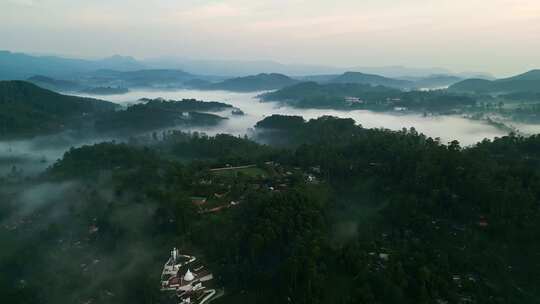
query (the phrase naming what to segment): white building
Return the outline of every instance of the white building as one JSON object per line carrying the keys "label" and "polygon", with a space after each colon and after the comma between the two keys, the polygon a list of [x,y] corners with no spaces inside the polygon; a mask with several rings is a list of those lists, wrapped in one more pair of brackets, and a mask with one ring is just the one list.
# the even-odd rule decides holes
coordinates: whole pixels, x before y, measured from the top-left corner
{"label": "white building", "polygon": [[161,290],[167,292],[175,292],[180,304],[185,304],[189,303],[202,304],[206,303],[214,297],[217,291],[207,288],[204,284],[213,280],[213,274],[206,269],[204,265],[199,265],[196,257],[192,256],[179,254],[178,250],[175,248],[171,251],[171,255],[168,260],[164,265],[161,277]]}

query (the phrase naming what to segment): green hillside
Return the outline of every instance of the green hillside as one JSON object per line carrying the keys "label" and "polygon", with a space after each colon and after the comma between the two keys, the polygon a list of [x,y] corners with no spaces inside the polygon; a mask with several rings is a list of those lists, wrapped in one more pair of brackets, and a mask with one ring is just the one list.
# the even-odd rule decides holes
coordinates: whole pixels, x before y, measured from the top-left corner
{"label": "green hillside", "polygon": [[396,88],[406,88],[414,86],[414,83],[411,81],[395,79],[385,77],[377,75],[360,73],[361,72],[347,72],[329,81],[335,83],[350,83],[367,84],[375,86],[384,86]]}
{"label": "green hillside", "polygon": [[285,75],[275,73],[267,74],[263,74],[234,78],[226,80],[222,82],[208,85],[203,85],[201,89],[223,90],[244,92],[259,91],[280,89],[297,83],[299,82]]}
{"label": "green hillside", "polygon": [[512,77],[492,81],[480,79],[468,79],[455,84],[449,87],[450,91],[458,92],[477,93],[491,93],[489,94],[502,93],[527,92],[540,92],[540,70],[531,70],[531,71]]}
{"label": "green hillside", "polygon": [[75,119],[80,118],[102,112],[112,111],[118,106],[112,103],[95,99],[77,97],[59,94],[39,87],[33,84],[22,81],[0,81],[0,138],[12,138],[38,135],[61,131],[67,127]]}

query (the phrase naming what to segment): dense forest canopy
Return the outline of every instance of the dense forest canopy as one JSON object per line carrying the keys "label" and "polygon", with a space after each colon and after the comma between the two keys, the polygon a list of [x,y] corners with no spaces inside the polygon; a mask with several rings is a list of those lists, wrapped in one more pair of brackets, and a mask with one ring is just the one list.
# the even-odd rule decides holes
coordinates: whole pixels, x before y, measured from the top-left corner
{"label": "dense forest canopy", "polygon": [[7,138],[11,138],[29,136],[59,132],[67,128],[70,123],[81,119],[86,116],[95,115],[113,111],[117,108],[117,105],[109,102],[94,99],[69,96],[58,94],[48,90],[40,88],[28,82],[16,81],[0,81],[0,137]]}
{"label": "dense forest canopy", "polygon": [[249,92],[273,90],[296,84],[298,81],[282,74],[272,73],[269,74],[263,73],[262,74],[228,79],[216,83],[212,83],[198,82],[200,83],[191,82],[192,87],[205,90],[223,90],[239,92]]}
{"label": "dense forest canopy", "polygon": [[433,111],[442,111],[476,105],[476,100],[474,97],[451,93],[444,90],[420,91],[404,91],[382,86],[373,86],[369,84],[353,83],[338,83],[320,84],[313,82],[305,82],[279,90],[263,94],[262,99],[268,101],[280,101],[291,106],[304,108],[359,109],[384,110],[391,110],[397,107],[420,111],[426,110]]}
{"label": "dense forest canopy", "polygon": [[[6,179],[0,188],[2,198],[0,239],[4,249],[0,265],[3,275],[0,284],[2,301],[8,303],[54,303],[60,301],[114,303],[153,303],[164,300],[158,289],[158,277],[163,260],[173,243],[188,251],[200,253],[212,268],[227,293],[215,303],[253,302],[258,303],[443,303],[536,303],[539,295],[535,279],[540,273],[537,258],[540,229],[540,136],[522,137],[515,135],[484,141],[470,148],[462,148],[457,141],[445,144],[411,130],[365,129],[352,120],[327,117],[306,121],[300,117],[267,117],[256,125],[258,136],[265,138],[267,130],[280,138],[278,149],[271,137],[266,137],[269,146],[229,135],[210,136],[169,131],[158,139],[135,139],[129,144],[105,143],[71,150],[38,179],[22,181]],[[231,200],[240,202],[236,207],[210,214],[200,213],[190,200],[193,195],[207,197],[212,206]],[[256,165],[255,169],[234,174],[216,174],[208,169],[227,166]],[[22,186],[41,196],[40,204],[32,197],[16,194]],[[286,123],[286,127],[276,128],[272,125],[277,121]]]}
{"label": "dense forest canopy", "polygon": [[144,102],[148,105],[152,107],[158,107],[174,111],[187,112],[195,111],[210,112],[217,112],[233,108],[232,105],[220,102],[212,101],[201,101],[194,99],[184,99],[176,101],[174,100],[165,100],[160,98],[154,99],[143,98],[139,100]]}
{"label": "dense forest canopy", "polygon": [[100,132],[107,132],[131,134],[136,132],[156,130],[169,127],[180,126],[194,127],[195,126],[215,126],[227,118],[214,114],[192,111],[188,110],[199,108],[202,110],[216,110],[221,109],[224,105],[216,104],[205,105],[207,102],[189,101],[165,101],[153,100],[146,103],[133,105],[122,111],[111,112],[100,116],[95,123],[96,130]]}
{"label": "dense forest canopy", "polygon": [[236,110],[231,105],[220,102],[206,102],[189,99],[180,100],[144,99],[139,103],[120,110],[120,105],[100,100],[59,94],[24,81],[2,81],[0,85],[0,138],[20,138],[61,132],[69,129],[91,133],[113,133],[130,135],[165,128],[177,126],[191,127],[196,126],[215,126],[227,118],[206,112],[220,112],[226,110]]}
{"label": "dense forest canopy", "polygon": [[500,93],[533,92],[540,93],[540,70],[532,70],[523,74],[508,78],[500,79],[492,81],[481,79],[468,79],[457,83],[449,87],[449,90],[457,92],[479,93],[483,94],[488,93]]}
{"label": "dense forest canopy", "polygon": [[350,83],[367,84],[375,86],[383,86],[397,88],[402,89],[414,87],[414,85],[412,81],[396,79],[389,78],[377,75],[361,73],[359,72],[347,72],[339,76],[330,80],[330,82],[335,83]]}

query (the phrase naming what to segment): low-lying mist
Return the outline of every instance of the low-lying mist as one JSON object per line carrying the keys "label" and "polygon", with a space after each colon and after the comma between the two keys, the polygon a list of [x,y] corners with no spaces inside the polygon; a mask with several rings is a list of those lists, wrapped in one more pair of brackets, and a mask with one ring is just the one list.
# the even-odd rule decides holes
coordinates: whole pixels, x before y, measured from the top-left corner
{"label": "low-lying mist", "polygon": [[228,112],[220,114],[231,118],[218,127],[207,129],[197,129],[197,131],[203,131],[210,134],[227,133],[238,135],[248,134],[250,129],[259,121],[265,117],[273,114],[292,115],[302,116],[306,119],[317,118],[321,116],[328,115],[344,118],[352,118],[359,124],[367,128],[385,128],[395,130],[412,127],[425,134],[432,137],[439,137],[444,142],[449,142],[456,139],[464,146],[474,144],[486,138],[492,138],[506,135],[506,133],[481,121],[475,121],[457,116],[424,116],[420,114],[384,113],[379,113],[365,110],[343,111],[324,109],[300,109],[283,106],[275,102],[260,102],[257,96],[263,92],[241,93],[222,91],[178,90],[174,91],[140,90],[121,95],[114,95],[108,96],[108,100],[121,104],[127,104],[137,102],[137,100],[144,97],[153,98],[161,97],[176,100],[186,98],[194,98],[200,100],[225,102],[241,109],[246,115],[233,117]]}
{"label": "low-lying mist", "polygon": [[[344,111],[321,109],[299,109],[281,105],[275,102],[260,102],[257,96],[263,92],[241,93],[222,91],[176,90],[135,90],[126,94],[106,96],[108,100],[123,105],[138,103],[141,98],[161,98],[177,100],[192,98],[205,101],[217,101],[227,103],[241,109],[246,115],[233,115],[230,110],[214,113],[229,118],[215,127],[195,127],[191,128],[177,127],[183,131],[202,132],[211,135],[226,133],[239,136],[252,134],[253,126],[265,117],[273,114],[292,115],[298,115],[308,119],[329,115],[344,118],[352,118],[359,124],[367,128],[384,128],[395,130],[413,127],[418,131],[432,137],[439,137],[443,143],[457,140],[464,146],[472,145],[486,138],[493,138],[506,135],[506,132],[481,121],[476,121],[457,116],[425,116],[420,114],[402,113],[383,113],[364,110]],[[12,173],[14,165],[23,175],[34,175],[41,172],[61,157],[66,150],[73,147],[105,141],[116,140],[120,141],[127,140],[128,135],[122,138],[116,137],[93,135],[82,135],[75,132],[64,132],[60,134],[37,137],[33,139],[0,142],[0,177]],[[519,128],[527,132],[535,132],[540,131],[540,126],[520,124]],[[159,132],[164,130],[155,130]]]}
{"label": "low-lying mist", "polygon": [[13,173],[14,169],[20,175],[26,176],[38,174],[63,156],[64,153],[72,147],[76,147],[87,144],[92,144],[105,141],[120,140],[119,138],[115,138],[108,136],[102,136],[83,134],[72,131],[66,131],[58,134],[43,136],[39,136],[34,138],[8,141],[0,141],[0,177]]}
{"label": "low-lying mist", "polygon": [[[114,195],[114,184],[110,178],[99,178],[92,182],[79,180],[51,181],[30,180],[21,183],[0,185],[0,199],[4,200],[0,210],[0,239],[4,249],[0,252],[1,268],[9,280],[2,283],[9,284],[15,295],[19,289],[26,296],[34,295],[51,303],[113,303],[131,297],[136,297],[142,290],[135,292],[130,289],[139,286],[155,286],[147,280],[158,280],[159,266],[168,253],[151,236],[151,231],[148,227],[155,210],[153,203],[138,204],[132,203],[130,193],[126,193],[122,196]],[[122,235],[122,241],[108,238],[112,235]],[[143,276],[149,272],[154,275],[150,278]],[[49,288],[42,288],[45,281]]]}

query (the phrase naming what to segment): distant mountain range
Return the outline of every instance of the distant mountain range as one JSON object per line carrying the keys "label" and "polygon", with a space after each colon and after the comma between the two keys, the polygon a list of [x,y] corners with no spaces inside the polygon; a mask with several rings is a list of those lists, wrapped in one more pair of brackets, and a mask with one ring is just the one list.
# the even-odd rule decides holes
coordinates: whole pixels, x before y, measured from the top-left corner
{"label": "distant mountain range", "polygon": [[361,67],[361,66],[342,68],[318,65],[284,64],[272,61],[206,60],[192,60],[173,58],[165,58],[141,60],[137,60],[132,57],[115,55],[107,58],[95,60],[66,58],[58,56],[37,56],[0,50],[0,80],[26,79],[35,75],[43,75],[54,78],[70,79],[75,75],[91,71],[102,70],[131,71],[152,69],[157,70],[182,70],[192,74],[218,76],[222,78],[241,77],[258,74],[262,72],[284,74],[293,77],[312,75],[338,75],[348,71],[379,75],[391,78],[418,77],[427,77],[433,75],[450,75],[462,78],[474,78],[493,79],[490,75],[483,73],[454,73],[446,69],[438,68],[412,68],[400,66],[372,67]]}
{"label": "distant mountain range", "polygon": [[361,72],[347,72],[335,78],[334,78],[329,81],[331,83],[347,83],[368,84],[374,86],[383,86],[402,89],[414,87],[414,82],[405,80],[395,79],[385,77],[377,75],[360,73]]}
{"label": "distant mountain range", "polygon": [[[305,81],[312,81],[320,83],[346,83],[365,84],[403,89],[429,89],[450,87],[450,91],[459,92],[494,93],[539,92],[539,70],[534,70],[518,76],[502,79],[493,80],[489,75],[476,73],[455,74],[445,69],[433,68],[410,68],[397,66],[381,67],[359,67],[346,70],[322,66],[298,65],[287,65],[269,61],[217,61],[166,59],[139,61],[131,57],[115,56],[98,60],[75,59],[52,56],[36,56],[0,50],[0,80],[27,80],[44,88],[65,92],[84,91],[101,93],[124,92],[130,88],[193,88],[211,90],[226,90],[243,92],[279,89]],[[271,71],[272,73],[259,73],[263,71]]]}
{"label": "distant mountain range", "polygon": [[390,78],[372,74],[366,74],[358,72],[346,72],[339,75],[324,75],[292,78],[283,74],[274,73],[268,74],[260,74],[243,77],[232,78],[219,82],[215,83],[199,80],[194,80],[185,84],[195,89],[210,90],[221,90],[245,92],[275,90],[294,85],[303,82],[316,82],[322,84],[328,83],[345,84],[361,84],[375,86],[384,86],[390,88],[404,89],[435,88],[446,87],[463,79],[454,76],[436,75],[424,78],[412,78],[409,80]]}
{"label": "distant mountain range", "polygon": [[228,79],[217,83],[200,83],[194,86],[195,88],[209,90],[222,90],[242,92],[260,91],[280,89],[300,82],[299,81],[282,74],[273,73],[269,74],[262,74]]}
{"label": "distant mountain range", "polygon": [[490,81],[491,80],[477,79],[468,79],[457,83],[449,87],[449,90],[454,92],[469,93],[491,94],[502,93],[529,92],[540,92],[540,70],[531,70],[531,71],[515,76],[507,78]]}
{"label": "distant mountain range", "polygon": [[40,75],[32,76],[26,80],[44,88],[59,92],[81,92],[91,94],[100,95],[117,94],[126,93],[131,88],[182,88],[192,86],[191,81],[200,81],[205,84],[211,83],[208,81],[222,78],[193,75],[180,70],[145,70],[127,71],[105,70],[99,70],[95,71],[87,72],[72,77],[70,80],[58,79]]}
{"label": "distant mountain range", "polygon": [[193,73],[198,73],[208,75],[217,75],[227,77],[237,77],[253,75],[263,72],[271,72],[289,75],[292,77],[298,77],[312,75],[338,75],[349,71],[380,75],[386,77],[394,78],[413,77],[427,77],[433,75],[450,75],[462,78],[469,78],[474,77],[478,78],[493,79],[492,76],[486,73],[475,72],[455,73],[449,70],[441,68],[412,68],[401,66],[367,67],[360,66],[350,67],[335,67],[320,65],[284,64],[268,60],[254,61],[226,60],[191,60],[179,58],[170,58],[164,58],[152,59],[143,61],[146,65],[158,68],[175,68],[184,70]]}
{"label": "distant mountain range", "polygon": [[109,69],[123,71],[142,69],[146,68],[145,65],[130,57],[114,56],[99,60],[72,59],[53,56],[35,56],[19,53],[14,53],[7,51],[0,51],[0,80],[21,80],[26,79],[35,75],[44,75],[48,77],[59,78],[71,78],[75,75],[82,73],[103,69]]}
{"label": "distant mountain range", "polygon": [[369,74],[357,72],[346,72],[340,75],[317,75],[301,77],[297,78],[303,81],[311,81],[319,83],[347,83],[368,84],[376,86],[380,85],[393,88],[408,89],[430,89],[445,88],[464,79],[456,76],[446,75],[432,75],[425,77],[414,77],[392,78],[382,76],[373,74]]}
{"label": "distant mountain range", "polygon": [[74,92],[85,89],[80,83],[74,81],[64,80],[55,79],[50,77],[40,75],[36,75],[31,77],[26,80],[32,83],[42,88],[43,88],[55,91],[66,92]]}
{"label": "distant mountain range", "polygon": [[82,74],[75,80],[62,80],[44,76],[30,76],[29,81],[39,86],[59,92],[82,92],[99,95],[127,93],[128,88],[187,88],[203,90],[223,90],[241,92],[248,92],[274,90],[297,84],[301,82],[312,81],[319,83],[342,83],[363,84],[403,89],[434,88],[446,87],[463,79],[457,77],[444,75],[436,75],[424,78],[409,78],[410,80],[397,79],[357,72],[346,72],[340,75],[324,75],[293,78],[283,74],[273,73],[268,74],[264,73],[249,76],[232,78],[219,81],[220,77],[203,76],[191,74],[180,70],[149,70],[127,71],[100,70]]}
{"label": "distant mountain range", "polygon": [[[111,85],[119,87],[159,87],[168,88],[183,87],[185,82],[193,79],[204,78],[203,76],[194,75],[181,70],[163,69],[146,69],[144,70],[127,71],[107,70],[99,70],[86,73],[79,76],[80,81],[92,86],[111,86]],[[207,79],[212,79],[211,77]]]}

